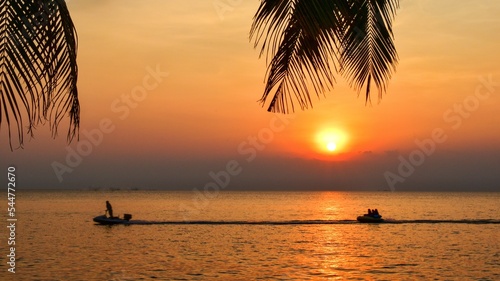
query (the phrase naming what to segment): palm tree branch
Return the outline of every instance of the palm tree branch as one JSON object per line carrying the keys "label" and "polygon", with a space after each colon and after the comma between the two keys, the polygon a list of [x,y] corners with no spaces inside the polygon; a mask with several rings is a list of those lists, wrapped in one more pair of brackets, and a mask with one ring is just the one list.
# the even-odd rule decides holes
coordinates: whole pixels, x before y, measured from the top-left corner
{"label": "palm tree branch", "polygon": [[351,86],[359,91],[366,85],[366,103],[370,98],[370,84],[372,79],[379,91],[379,98],[381,98],[382,93],[386,91],[388,81],[391,77],[397,63],[398,58],[393,38],[392,23],[396,10],[399,6],[399,0],[352,0],[350,5],[351,11],[346,19],[346,27],[344,36],[342,39],[341,62],[341,73],[345,75],[350,82]]}
{"label": "palm tree branch", "polygon": [[[78,73],[76,62],[77,42],[76,32],[64,0],[17,0],[15,1],[3,1],[0,8],[0,125],[5,121],[9,136],[9,142],[12,149],[12,142],[16,142],[22,147],[24,134],[23,119],[28,121],[27,132],[32,133],[33,128],[38,124],[48,121],[54,138],[56,136],[58,126],[65,117],[69,116],[68,142],[77,135],[79,126],[79,106],[77,89],[76,85]],[[12,131],[17,131],[17,141],[12,139]]]}
{"label": "palm tree branch", "polygon": [[349,9],[343,1],[319,0],[298,0],[294,1],[278,0],[263,0],[255,16],[250,33],[250,38],[255,38],[256,48],[262,41],[261,56],[265,53],[267,58],[272,57],[266,74],[267,80],[264,92],[260,101],[263,105],[274,90],[268,110],[287,113],[294,110],[294,102],[298,102],[302,110],[312,105],[309,84],[312,84],[316,96],[333,86],[334,79],[331,69],[332,58],[338,58],[336,51],[343,29],[343,20],[340,13],[334,11]]}

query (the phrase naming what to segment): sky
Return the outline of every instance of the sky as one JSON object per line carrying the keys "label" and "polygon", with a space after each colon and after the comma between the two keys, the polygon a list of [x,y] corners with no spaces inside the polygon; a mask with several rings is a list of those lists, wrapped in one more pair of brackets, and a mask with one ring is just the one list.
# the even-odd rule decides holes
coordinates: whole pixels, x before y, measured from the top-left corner
{"label": "sky", "polygon": [[263,91],[267,62],[249,40],[249,30],[260,1],[199,0],[193,1],[129,0],[68,0],[68,6],[78,32],[79,96],[81,108],[80,140],[67,144],[65,136],[67,123],[61,125],[57,139],[51,139],[48,126],[38,126],[33,139],[27,138],[23,149],[10,151],[4,128],[0,133],[0,165],[5,171],[11,164],[16,167],[18,188],[84,189],[91,188],[145,188],[175,190],[345,190],[500,191],[500,66],[500,19],[500,2],[495,0],[465,1],[441,0],[402,1],[393,25],[400,62],[381,101],[374,96],[370,105],[338,75],[333,89],[313,101],[314,108],[288,115],[270,113],[257,102]]}

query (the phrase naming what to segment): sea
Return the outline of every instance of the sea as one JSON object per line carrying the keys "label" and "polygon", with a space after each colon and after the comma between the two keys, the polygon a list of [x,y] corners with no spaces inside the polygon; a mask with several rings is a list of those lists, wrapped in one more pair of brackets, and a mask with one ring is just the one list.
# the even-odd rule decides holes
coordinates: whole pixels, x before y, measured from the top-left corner
{"label": "sea", "polygon": [[[17,191],[14,216],[7,215],[7,201],[2,215],[4,225],[0,239],[1,264],[0,269],[0,280],[310,280],[500,280],[500,193],[456,192],[285,192],[191,191],[95,190],[77,191]],[[112,204],[115,215],[132,214],[132,221],[139,221],[143,224],[103,226],[93,222],[93,218],[105,213],[107,199]],[[356,222],[356,216],[366,213],[369,208],[378,210],[388,223],[370,224]],[[13,219],[15,228],[10,227]],[[12,259],[12,247],[15,255]]]}

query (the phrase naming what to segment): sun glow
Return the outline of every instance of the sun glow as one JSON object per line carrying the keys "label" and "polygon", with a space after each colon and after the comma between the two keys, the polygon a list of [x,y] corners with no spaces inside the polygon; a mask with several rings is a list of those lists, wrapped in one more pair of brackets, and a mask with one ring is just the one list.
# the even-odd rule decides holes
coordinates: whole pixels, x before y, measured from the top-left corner
{"label": "sun glow", "polygon": [[316,138],[317,148],[320,152],[332,154],[333,153],[338,153],[345,152],[347,141],[347,137],[345,133],[341,131],[337,130],[325,130],[317,134]]}

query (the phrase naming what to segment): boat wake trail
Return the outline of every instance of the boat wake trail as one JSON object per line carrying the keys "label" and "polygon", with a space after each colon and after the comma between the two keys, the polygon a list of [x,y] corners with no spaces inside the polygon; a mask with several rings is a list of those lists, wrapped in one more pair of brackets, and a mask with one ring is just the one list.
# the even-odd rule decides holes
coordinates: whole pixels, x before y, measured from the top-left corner
{"label": "boat wake trail", "polygon": [[[296,220],[274,221],[248,221],[244,220],[224,221],[204,220],[182,221],[156,221],[134,220],[130,220],[120,224],[135,225],[317,225],[340,224],[361,224],[355,220]],[[500,220],[496,219],[474,219],[452,220],[399,220],[387,219],[379,223],[384,224],[500,224]]]}

